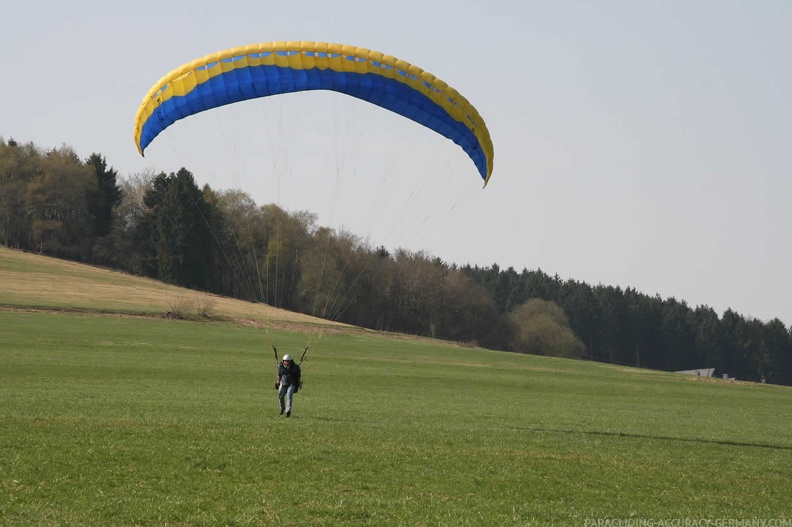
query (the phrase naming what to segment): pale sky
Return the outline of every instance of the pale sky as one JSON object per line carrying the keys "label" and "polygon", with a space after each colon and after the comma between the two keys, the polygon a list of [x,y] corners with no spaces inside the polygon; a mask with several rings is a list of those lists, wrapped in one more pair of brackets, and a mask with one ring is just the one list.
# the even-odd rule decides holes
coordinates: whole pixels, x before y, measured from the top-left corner
{"label": "pale sky", "polygon": [[[186,165],[201,184],[245,190],[258,204],[275,203],[290,211],[307,210],[318,214],[318,224],[346,229],[378,245],[426,251],[449,262],[533,269],[588,283],[632,287],[643,293],[711,306],[720,314],[729,307],[750,318],[792,320],[792,2],[767,0],[601,1],[596,2],[403,0],[393,3],[352,1],[250,2],[125,1],[17,2],[4,7],[0,47],[0,136],[49,148],[67,144],[84,158],[97,151],[124,176],[149,170],[170,172]],[[394,55],[429,71],[457,89],[478,109],[491,131],[496,165],[487,189],[464,152],[448,140],[394,114],[346,96],[327,92],[294,94],[244,102],[181,120],[157,137],[141,159],[133,142],[133,118],[144,95],[160,77],[191,59],[234,46],[280,40],[313,40],[350,44]]]}

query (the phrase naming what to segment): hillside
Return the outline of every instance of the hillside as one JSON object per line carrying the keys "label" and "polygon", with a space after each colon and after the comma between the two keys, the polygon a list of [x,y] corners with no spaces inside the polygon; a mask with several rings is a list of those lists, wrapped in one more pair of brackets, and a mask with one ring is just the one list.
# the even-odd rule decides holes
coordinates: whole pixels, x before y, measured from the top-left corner
{"label": "hillside", "polygon": [[188,317],[230,319],[245,324],[314,328],[352,328],[347,325],[280,309],[264,304],[258,304],[185,289],[154,280],[87,265],[14,250],[0,246],[0,309],[38,309],[162,317],[176,313]]}

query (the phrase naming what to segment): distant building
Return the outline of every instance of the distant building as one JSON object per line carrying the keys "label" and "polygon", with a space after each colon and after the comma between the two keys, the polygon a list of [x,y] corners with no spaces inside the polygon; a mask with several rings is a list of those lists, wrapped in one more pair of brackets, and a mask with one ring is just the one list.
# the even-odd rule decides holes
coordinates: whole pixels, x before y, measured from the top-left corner
{"label": "distant building", "polygon": [[697,369],[676,371],[675,373],[703,377],[721,377],[725,380],[735,380],[735,378],[729,376],[725,373],[716,373],[715,368],[703,368],[701,369]]}
{"label": "distant building", "polygon": [[699,369],[676,371],[675,373],[704,377],[714,377],[715,368],[702,368],[704,369]]}

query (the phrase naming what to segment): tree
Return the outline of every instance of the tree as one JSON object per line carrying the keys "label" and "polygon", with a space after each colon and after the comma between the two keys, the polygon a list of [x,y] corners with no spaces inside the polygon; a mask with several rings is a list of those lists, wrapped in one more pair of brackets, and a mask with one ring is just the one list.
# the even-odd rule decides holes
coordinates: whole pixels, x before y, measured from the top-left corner
{"label": "tree", "polygon": [[696,357],[697,368],[706,367],[713,367],[721,371],[723,365],[723,360],[722,355],[724,345],[722,335],[722,327],[719,317],[713,309],[707,306],[698,306],[693,312],[692,316],[694,333],[695,359]]}
{"label": "tree", "polygon": [[372,280],[372,270],[369,266],[373,257],[367,245],[357,236],[348,231],[343,230],[331,236],[332,241],[325,249],[325,259],[334,259],[336,263],[329,268],[330,273],[325,273],[325,286],[318,289],[319,294],[327,299],[322,307],[321,316],[350,323],[355,323],[356,316],[362,318],[367,317],[354,306],[359,303],[367,304],[364,296],[382,291],[382,287],[374,287]]}
{"label": "tree", "polygon": [[585,350],[585,346],[574,334],[562,309],[553,302],[537,299],[531,299],[514,310],[508,315],[513,327],[512,349],[522,353],[571,358],[583,358]]}
{"label": "tree", "polygon": [[758,360],[757,377],[753,380],[766,380],[773,383],[788,384],[792,381],[792,372],[790,368],[790,359],[792,359],[792,339],[790,333],[781,321],[776,318],[762,325],[759,348],[757,355]]}
{"label": "tree", "polygon": [[213,272],[215,282],[218,292],[244,299],[262,302],[266,302],[266,287],[263,277],[263,260],[266,250],[268,236],[264,209],[258,207],[249,195],[239,190],[228,190],[214,193],[212,199],[221,217],[220,225],[215,228],[218,248],[222,256],[222,261],[213,260],[216,268]]}
{"label": "tree", "polygon": [[33,212],[28,205],[26,192],[27,184],[42,172],[41,163],[41,156],[38,150],[32,143],[22,146],[10,139],[7,145],[0,140],[0,243],[10,247],[25,249],[30,249],[32,245],[32,232]]}
{"label": "tree", "polygon": [[560,288],[558,301],[559,305],[568,317],[571,327],[575,333],[586,345],[589,357],[593,358],[597,343],[597,331],[599,316],[597,300],[591,287],[585,283],[568,280]]}
{"label": "tree", "polygon": [[691,311],[685,302],[678,302],[673,298],[669,298],[664,302],[661,312],[661,324],[664,350],[661,368],[669,370],[685,370],[699,367],[696,361],[694,332],[691,323]]}
{"label": "tree", "polygon": [[459,302],[457,324],[461,325],[461,340],[476,342],[485,347],[496,349],[503,349],[508,347],[510,334],[509,322],[506,316],[499,313],[491,297],[484,287],[467,279],[462,282],[462,277],[454,275],[454,280],[460,282],[457,295],[461,296]]}
{"label": "tree", "polygon": [[32,237],[37,249],[41,252],[53,256],[83,261],[89,260],[90,254],[90,220],[87,200],[90,193],[96,190],[96,182],[91,171],[77,156],[71,148],[65,146],[48,152],[41,158],[41,172],[33,177],[27,185],[25,199],[32,213]]}
{"label": "tree", "polygon": [[107,264],[112,262],[115,256],[115,250],[110,236],[114,217],[113,212],[121,201],[121,190],[117,183],[117,172],[112,167],[108,168],[106,160],[101,154],[94,153],[85,161],[86,165],[92,168],[96,179],[96,188],[90,190],[87,198],[88,212],[91,221],[92,251],[94,261]]}
{"label": "tree", "polygon": [[116,254],[114,258],[116,265],[130,272],[151,277],[157,277],[156,250],[154,243],[153,222],[153,213],[146,202],[149,193],[154,192],[155,173],[149,172],[143,172],[131,176],[122,180],[120,185],[121,199],[114,212],[115,217],[112,224],[111,234]]}
{"label": "tree", "polygon": [[149,215],[143,226],[152,236],[156,253],[157,275],[160,280],[191,288],[202,289],[206,287],[208,277],[210,232],[206,220],[210,214],[202,192],[197,186],[191,172],[182,167],[177,173],[168,175],[161,173],[153,180],[153,188],[149,190],[144,200],[149,210]]}
{"label": "tree", "polygon": [[600,314],[599,336],[600,342],[600,349],[595,351],[595,359],[604,360],[608,362],[625,362],[632,363],[627,351],[629,347],[629,340],[626,336],[625,328],[628,318],[628,309],[624,294],[620,287],[604,286],[597,286],[594,291],[597,298]]}
{"label": "tree", "polygon": [[310,231],[314,228],[315,216],[306,212],[290,214],[275,205],[270,205],[261,208],[264,215],[266,231],[266,250],[263,261],[267,287],[266,301],[273,305],[293,310],[297,304],[301,269],[300,263],[304,254],[308,249],[308,240]]}

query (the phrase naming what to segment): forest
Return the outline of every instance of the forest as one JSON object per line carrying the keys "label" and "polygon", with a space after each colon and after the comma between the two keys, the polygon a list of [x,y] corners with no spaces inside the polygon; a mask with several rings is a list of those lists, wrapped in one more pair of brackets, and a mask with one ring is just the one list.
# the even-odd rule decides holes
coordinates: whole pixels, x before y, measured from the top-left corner
{"label": "forest", "polygon": [[101,154],[95,153],[84,159],[68,146],[46,150],[31,143],[0,139],[0,244],[25,251],[102,266],[206,292],[248,300],[368,328],[437,338],[506,351],[575,358],[671,371],[705,368],[742,380],[792,385],[792,329],[776,318],[768,322],[746,317],[730,309],[720,315],[707,305],[690,306],[683,300],[648,295],[629,287],[589,284],[536,270],[501,269],[496,263],[486,267],[449,263],[428,253],[371,246],[353,233],[318,226],[315,213],[286,211],[273,204],[259,205],[241,190],[217,190],[197,184],[194,174],[185,167],[174,173],[147,173],[121,177]]}

